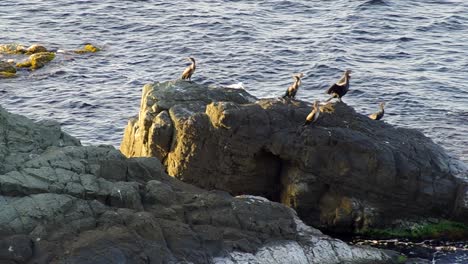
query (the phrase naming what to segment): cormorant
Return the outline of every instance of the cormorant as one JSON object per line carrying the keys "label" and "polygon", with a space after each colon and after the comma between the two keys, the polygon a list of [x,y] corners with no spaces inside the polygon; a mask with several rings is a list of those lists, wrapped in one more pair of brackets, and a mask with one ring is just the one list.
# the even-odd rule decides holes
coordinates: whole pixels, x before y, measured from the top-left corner
{"label": "cormorant", "polygon": [[369,116],[370,119],[376,120],[380,120],[384,115],[384,110],[385,102],[381,102],[380,105],[380,111],[377,112],[370,115]]}
{"label": "cormorant", "polygon": [[186,58],[192,62],[192,64],[185,69],[182,75],[182,80],[187,80],[191,81],[191,77],[195,71],[196,69],[196,63],[194,58],[190,57]]}
{"label": "cormorant", "polygon": [[288,88],[284,96],[283,95],[284,100],[286,97],[290,98],[294,98],[301,83],[301,78],[305,75],[302,73],[298,73],[300,74],[293,75],[294,81],[295,79],[294,83],[290,86]]}
{"label": "cormorant", "polygon": [[320,101],[316,100],[313,105],[312,110],[306,118],[306,120],[303,125],[304,126],[308,125],[308,124],[316,122],[320,114],[320,111],[319,102]]}
{"label": "cormorant", "polygon": [[334,84],[327,90],[327,94],[333,95],[326,102],[330,101],[331,99],[336,98],[341,102],[341,97],[342,97],[347,93],[349,89],[349,84],[351,75],[351,70],[345,70],[344,74],[340,80]]}

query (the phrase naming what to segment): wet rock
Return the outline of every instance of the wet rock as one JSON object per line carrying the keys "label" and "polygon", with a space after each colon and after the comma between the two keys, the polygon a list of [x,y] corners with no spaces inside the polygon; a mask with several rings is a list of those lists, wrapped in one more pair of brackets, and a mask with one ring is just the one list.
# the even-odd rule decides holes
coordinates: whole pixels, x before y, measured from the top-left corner
{"label": "wet rock", "polygon": [[86,44],[83,48],[79,50],[75,50],[74,52],[79,54],[90,53],[94,53],[100,51],[101,49],[91,44]]}
{"label": "wet rock", "polygon": [[22,54],[26,53],[27,50],[23,45],[19,44],[4,44],[0,45],[0,55],[1,53],[8,54]]}
{"label": "wet rock", "polygon": [[322,115],[315,126],[305,127],[301,126],[310,109],[310,105],[304,102],[273,99],[259,100],[242,90],[206,87],[198,84],[182,81],[147,84],[143,89],[139,116],[128,123],[120,149],[127,157],[156,156],[161,159],[170,175],[187,182],[209,190],[218,188],[234,195],[247,194],[259,195],[295,208],[306,223],[342,231],[359,231],[375,226],[385,226],[395,219],[421,219],[429,216],[451,218],[466,222],[468,210],[468,170],[464,164],[448,156],[442,148],[418,131],[400,128],[381,122],[372,121],[344,103],[331,103],[321,106]]}
{"label": "wet rock", "polygon": [[44,67],[44,66],[55,58],[55,53],[51,52],[38,52],[40,53],[35,53],[29,56],[28,60],[23,62],[16,63],[16,67],[20,68],[24,68],[37,69]]}
{"label": "wet rock", "polygon": [[26,50],[26,54],[32,54],[44,52],[48,52],[48,50],[43,46],[41,45],[36,44],[32,45]]}
{"label": "wet rock", "polygon": [[8,78],[9,77],[14,77],[16,73],[16,68],[11,64],[7,62],[1,61],[0,62],[0,77]]}
{"label": "wet rock", "polygon": [[319,231],[304,224],[291,209],[259,197],[247,196],[233,197],[226,192],[216,191],[206,191],[182,182],[166,174],[162,165],[156,158],[127,158],[110,146],[81,146],[77,140],[61,131],[59,126],[53,122],[35,123],[23,117],[10,114],[0,108],[0,242],[0,263],[173,263],[219,263],[222,259],[232,263],[243,263],[244,255],[260,263],[270,256],[279,263],[289,263],[296,260],[296,256],[284,253],[289,251],[300,252],[313,264],[312,255],[324,263],[359,263],[366,261],[377,263],[386,263],[394,261],[391,255],[377,249],[350,246],[324,235]]}

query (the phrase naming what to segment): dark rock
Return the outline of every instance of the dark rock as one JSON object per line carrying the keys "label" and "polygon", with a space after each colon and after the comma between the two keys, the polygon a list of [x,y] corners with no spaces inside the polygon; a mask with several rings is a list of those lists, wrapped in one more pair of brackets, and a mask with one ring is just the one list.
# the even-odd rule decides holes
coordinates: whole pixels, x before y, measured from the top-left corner
{"label": "dark rock", "polygon": [[[126,129],[120,150],[128,157],[153,155],[162,159],[169,174],[184,181],[209,190],[216,189],[224,190],[234,195],[245,194],[259,195],[285,204],[294,208],[307,223],[343,231],[361,230],[374,226],[383,226],[394,220],[408,218],[424,218],[430,216],[452,218],[466,223],[468,210],[468,171],[465,165],[447,155],[444,150],[418,131],[394,127],[384,122],[371,120],[344,103],[331,103],[321,106],[322,114],[317,124],[307,127],[301,126],[311,106],[301,101],[285,101],[277,99],[266,99],[258,100],[243,90],[211,88],[183,81],[150,84],[144,87],[139,118],[131,121]],[[160,116],[165,116],[163,126]]]}
{"label": "dark rock", "polygon": [[[393,258],[385,252],[370,248],[350,246],[341,241],[333,239],[302,223],[291,209],[263,198],[248,196],[234,197],[223,191],[206,191],[182,182],[166,174],[162,165],[156,158],[126,158],[112,147],[81,146],[77,140],[63,133],[57,124],[49,122],[35,123],[25,118],[7,113],[0,108],[0,238],[0,263],[34,264],[65,263],[69,264],[98,263],[246,263],[261,263],[267,254],[273,259],[272,263],[361,263],[368,260],[377,263],[391,262]],[[296,255],[289,254],[289,248],[292,244]],[[182,112],[176,111],[175,115],[182,116]]]}
{"label": "dark rock", "polygon": [[9,261],[12,263],[23,263],[28,261],[33,255],[33,244],[30,238],[24,235],[14,235],[0,240],[0,260],[2,264]]}

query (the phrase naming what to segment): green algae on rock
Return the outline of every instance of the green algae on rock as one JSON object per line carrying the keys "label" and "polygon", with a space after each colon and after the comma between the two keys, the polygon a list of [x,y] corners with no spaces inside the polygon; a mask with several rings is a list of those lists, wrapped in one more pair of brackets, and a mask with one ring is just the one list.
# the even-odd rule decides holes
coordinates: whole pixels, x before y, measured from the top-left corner
{"label": "green algae on rock", "polygon": [[26,54],[34,54],[44,52],[48,52],[48,51],[44,46],[35,44],[33,45],[32,45],[26,50]]}
{"label": "green algae on rock", "polygon": [[27,50],[26,49],[23,45],[19,44],[2,44],[4,45],[0,45],[0,55],[1,53],[8,54],[22,54],[26,53]]}
{"label": "green algae on rock", "polygon": [[29,48],[25,48],[25,46],[20,44],[2,44],[4,45],[0,45],[0,53],[9,54],[27,54],[29,55],[42,52],[48,52],[47,48],[41,45],[35,44],[31,45]]}
{"label": "green algae on rock", "polygon": [[38,52],[40,53],[33,54],[29,57],[28,61],[16,63],[16,67],[20,68],[24,68],[37,69],[41,68],[46,64],[51,61],[55,58],[55,53],[51,52]]}
{"label": "green algae on rock", "polygon": [[462,239],[468,237],[468,225],[458,222],[442,219],[433,219],[435,220],[415,223],[406,222],[392,228],[379,229],[373,228],[362,231],[360,234],[374,238],[397,238],[420,239],[446,239],[453,240]]}
{"label": "green algae on rock", "polygon": [[90,53],[94,53],[100,51],[101,49],[91,44],[87,44],[82,48],[84,49],[73,51],[78,54]]}

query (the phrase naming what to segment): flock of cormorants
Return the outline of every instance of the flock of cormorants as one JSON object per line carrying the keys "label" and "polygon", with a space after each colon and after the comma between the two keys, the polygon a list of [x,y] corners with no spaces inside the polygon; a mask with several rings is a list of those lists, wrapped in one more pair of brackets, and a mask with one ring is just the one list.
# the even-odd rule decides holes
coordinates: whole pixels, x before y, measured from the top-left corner
{"label": "flock of cormorants", "polygon": [[[349,90],[351,74],[351,70],[346,70],[340,80],[328,88],[327,93],[332,96],[324,102],[327,102],[335,98],[337,98],[341,102],[343,97]],[[299,88],[301,83],[301,79],[304,77],[304,73],[301,73],[293,75],[294,80],[293,84],[288,87],[285,94],[282,98],[294,99],[297,92]],[[306,120],[303,125],[307,125],[313,123],[317,121],[320,114],[319,100],[313,102],[312,110],[306,118]],[[181,78],[183,80],[187,80],[191,81],[191,77],[196,69],[196,63],[193,57],[186,58],[191,61],[191,65],[186,68],[183,72]],[[384,108],[385,104],[383,101],[380,105],[380,109],[379,111],[368,116],[371,120],[380,120],[384,115]]]}

